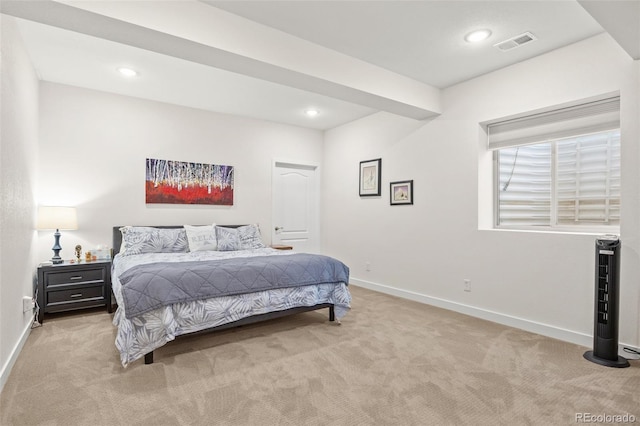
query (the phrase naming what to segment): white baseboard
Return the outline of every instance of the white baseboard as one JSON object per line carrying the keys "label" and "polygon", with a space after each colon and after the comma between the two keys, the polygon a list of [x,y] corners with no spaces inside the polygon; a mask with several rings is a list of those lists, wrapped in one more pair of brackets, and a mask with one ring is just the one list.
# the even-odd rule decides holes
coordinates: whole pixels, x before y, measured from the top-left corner
{"label": "white baseboard", "polygon": [[0,393],[1,393],[7,381],[13,367],[26,341],[30,334],[31,328],[33,322],[33,318],[26,326],[22,333],[21,337],[14,347],[9,358],[2,367],[2,369],[0,372]]}
{"label": "white baseboard", "polygon": [[[354,285],[387,294],[457,312],[467,315],[538,334],[571,343],[583,346],[587,348],[592,347],[594,336],[553,326],[480,308],[422,294],[360,279],[354,278],[350,278],[350,285]],[[631,345],[619,343],[619,353],[624,355],[623,347],[629,347],[638,351],[638,349]],[[631,354],[626,353],[627,357]]]}

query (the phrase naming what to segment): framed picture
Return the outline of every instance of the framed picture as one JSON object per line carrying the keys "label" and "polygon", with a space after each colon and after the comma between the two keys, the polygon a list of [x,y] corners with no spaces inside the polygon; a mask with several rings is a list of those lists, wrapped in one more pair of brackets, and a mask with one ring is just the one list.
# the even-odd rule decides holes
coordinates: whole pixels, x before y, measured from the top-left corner
{"label": "framed picture", "polygon": [[390,182],[390,205],[413,205],[413,180],[408,180],[404,181]]}
{"label": "framed picture", "polygon": [[234,166],[207,164],[165,160],[146,158],[146,167],[145,197],[147,204],[197,204],[220,205],[233,205],[234,187]]}
{"label": "framed picture", "polygon": [[359,196],[381,196],[381,159],[373,159],[375,160],[361,161],[360,163],[359,178]]}

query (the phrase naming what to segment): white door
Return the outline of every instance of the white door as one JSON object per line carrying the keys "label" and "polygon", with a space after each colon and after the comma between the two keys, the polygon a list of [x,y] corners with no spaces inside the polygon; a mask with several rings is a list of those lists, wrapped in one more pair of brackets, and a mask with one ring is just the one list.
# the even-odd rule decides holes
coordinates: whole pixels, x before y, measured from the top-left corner
{"label": "white door", "polygon": [[301,252],[318,253],[320,248],[318,231],[319,227],[319,193],[317,171],[317,166],[301,165],[275,161],[273,169],[273,209],[272,244],[280,244],[293,246],[294,250]]}

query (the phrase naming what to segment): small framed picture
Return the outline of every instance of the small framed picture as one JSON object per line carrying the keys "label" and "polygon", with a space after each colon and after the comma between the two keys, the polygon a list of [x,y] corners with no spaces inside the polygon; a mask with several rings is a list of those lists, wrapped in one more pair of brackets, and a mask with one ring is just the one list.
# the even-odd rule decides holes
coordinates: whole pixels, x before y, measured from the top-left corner
{"label": "small framed picture", "polygon": [[408,180],[404,181],[390,182],[390,205],[413,205],[413,180]]}
{"label": "small framed picture", "polygon": [[360,163],[359,178],[359,196],[381,196],[381,159],[373,159],[375,160],[361,161]]}

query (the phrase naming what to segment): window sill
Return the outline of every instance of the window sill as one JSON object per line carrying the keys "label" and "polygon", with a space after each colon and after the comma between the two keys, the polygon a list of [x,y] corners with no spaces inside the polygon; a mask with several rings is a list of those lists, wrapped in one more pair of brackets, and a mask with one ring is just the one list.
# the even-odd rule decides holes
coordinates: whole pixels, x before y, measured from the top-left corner
{"label": "window sill", "polygon": [[589,236],[601,236],[607,234],[620,235],[620,228],[618,227],[587,228],[578,227],[569,229],[560,227],[554,228],[521,228],[499,227],[495,227],[481,230],[487,231],[512,232],[546,234],[582,235]]}

